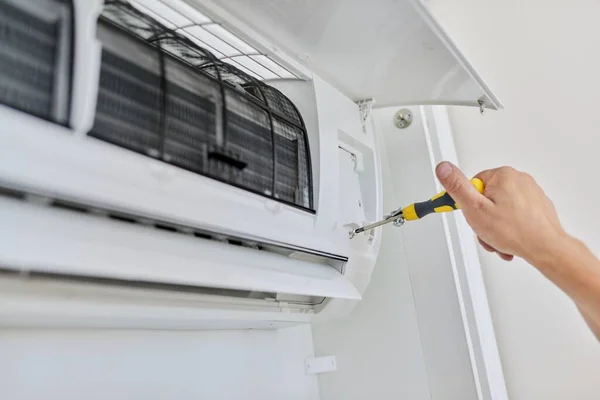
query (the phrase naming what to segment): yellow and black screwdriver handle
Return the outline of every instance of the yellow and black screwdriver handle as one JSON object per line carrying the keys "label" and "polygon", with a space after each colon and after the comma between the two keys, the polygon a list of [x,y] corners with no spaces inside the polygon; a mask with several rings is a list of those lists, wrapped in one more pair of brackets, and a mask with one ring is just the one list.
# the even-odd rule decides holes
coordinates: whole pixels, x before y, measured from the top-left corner
{"label": "yellow and black screwdriver handle", "polygon": [[[420,219],[432,213],[441,213],[450,212],[460,208],[455,202],[453,198],[445,191],[442,191],[429,200],[412,204],[403,208],[402,213],[403,218],[408,221]],[[484,190],[484,184],[479,178],[474,178],[470,181],[476,189],[482,194]]]}

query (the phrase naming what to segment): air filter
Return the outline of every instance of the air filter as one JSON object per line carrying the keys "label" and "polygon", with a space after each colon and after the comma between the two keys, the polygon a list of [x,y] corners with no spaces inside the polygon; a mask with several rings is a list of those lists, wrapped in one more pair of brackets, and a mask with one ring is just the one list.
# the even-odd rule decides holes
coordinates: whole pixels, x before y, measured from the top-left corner
{"label": "air filter", "polygon": [[0,0],[0,103],[42,118],[62,124],[68,124],[70,100],[70,84],[72,33],[72,5],[70,1],[50,0],[30,0],[26,1],[10,0]]}
{"label": "air filter", "polygon": [[169,29],[126,1],[112,1],[108,0],[98,26],[98,36],[103,45],[103,50],[96,121],[89,135],[147,156],[261,195],[313,212],[310,156],[305,125],[295,105],[282,93],[236,68],[217,59],[212,53],[175,30]]}

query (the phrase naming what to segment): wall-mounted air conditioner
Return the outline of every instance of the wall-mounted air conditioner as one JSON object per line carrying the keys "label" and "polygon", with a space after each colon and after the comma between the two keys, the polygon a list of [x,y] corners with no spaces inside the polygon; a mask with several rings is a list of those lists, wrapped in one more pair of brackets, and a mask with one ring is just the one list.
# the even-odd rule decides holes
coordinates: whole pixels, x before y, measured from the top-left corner
{"label": "wall-mounted air conditioner", "polygon": [[[377,142],[368,116],[373,105],[441,103],[497,108],[499,104],[420,5],[411,1],[369,7],[387,16],[386,7],[399,7],[393,19],[384,19],[394,30],[354,29],[361,14],[360,1],[341,2],[336,13],[307,27],[298,22],[311,6],[298,4],[294,13],[278,13],[272,2],[155,0],[0,0],[0,117],[3,122],[0,137],[0,283],[5,300],[0,307],[3,321],[33,324],[58,320],[91,323],[154,325],[143,317],[146,312],[169,314],[175,320],[195,321],[196,326],[278,326],[348,313],[360,299],[369,282],[381,238],[376,230],[349,241],[350,225],[382,218],[381,179]],[[404,57],[383,52],[395,40]]]}

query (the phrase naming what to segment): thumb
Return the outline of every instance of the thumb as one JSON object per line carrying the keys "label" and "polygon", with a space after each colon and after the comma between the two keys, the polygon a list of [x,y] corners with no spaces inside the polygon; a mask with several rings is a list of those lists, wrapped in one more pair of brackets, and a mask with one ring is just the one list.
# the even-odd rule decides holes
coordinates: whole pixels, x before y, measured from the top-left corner
{"label": "thumb", "polygon": [[436,169],[436,175],[446,190],[458,205],[463,209],[472,207],[481,201],[481,195],[466,177],[461,170],[449,162],[441,162]]}

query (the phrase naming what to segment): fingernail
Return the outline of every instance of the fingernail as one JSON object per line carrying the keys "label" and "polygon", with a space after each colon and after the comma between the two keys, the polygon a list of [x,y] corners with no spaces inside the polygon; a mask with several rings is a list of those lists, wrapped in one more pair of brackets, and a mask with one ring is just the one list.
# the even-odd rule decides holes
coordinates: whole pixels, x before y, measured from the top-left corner
{"label": "fingernail", "polygon": [[438,165],[438,166],[436,170],[437,175],[439,179],[444,179],[448,177],[452,172],[452,166],[453,165],[448,162],[443,162]]}

